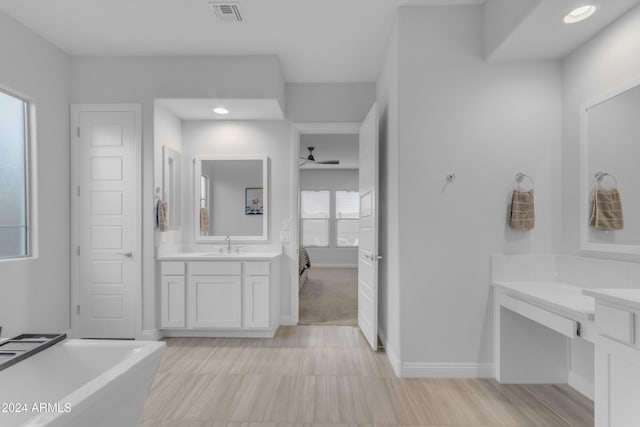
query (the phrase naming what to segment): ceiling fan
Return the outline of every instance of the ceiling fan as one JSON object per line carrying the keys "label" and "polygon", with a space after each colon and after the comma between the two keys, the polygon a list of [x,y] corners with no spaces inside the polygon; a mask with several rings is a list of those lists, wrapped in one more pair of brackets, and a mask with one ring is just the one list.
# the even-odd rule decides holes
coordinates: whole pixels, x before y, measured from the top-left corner
{"label": "ceiling fan", "polygon": [[340,163],[339,160],[337,160],[317,161],[313,155],[313,152],[315,148],[310,146],[311,147],[307,147],[309,153],[307,157],[300,157],[300,159],[304,161],[300,163],[300,167],[308,162],[311,162],[316,164],[320,164],[337,165]]}

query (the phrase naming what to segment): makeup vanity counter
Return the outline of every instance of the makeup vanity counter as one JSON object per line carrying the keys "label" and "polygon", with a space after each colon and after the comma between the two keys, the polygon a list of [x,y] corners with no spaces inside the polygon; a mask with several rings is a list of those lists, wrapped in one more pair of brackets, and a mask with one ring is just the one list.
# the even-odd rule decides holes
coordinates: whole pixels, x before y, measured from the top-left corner
{"label": "makeup vanity counter", "polygon": [[210,252],[180,252],[163,254],[158,256],[160,274],[160,326],[163,336],[204,337],[272,337],[279,327],[280,252],[240,252],[222,253],[215,250]]}

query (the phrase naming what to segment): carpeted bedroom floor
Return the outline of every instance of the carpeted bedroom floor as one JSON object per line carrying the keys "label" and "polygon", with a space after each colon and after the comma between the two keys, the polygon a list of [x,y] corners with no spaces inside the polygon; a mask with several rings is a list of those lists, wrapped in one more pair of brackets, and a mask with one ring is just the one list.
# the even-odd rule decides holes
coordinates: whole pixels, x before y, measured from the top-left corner
{"label": "carpeted bedroom floor", "polygon": [[308,279],[300,292],[299,307],[299,325],[329,325],[350,326],[357,325],[357,294],[357,268],[316,268],[312,266],[309,271]]}

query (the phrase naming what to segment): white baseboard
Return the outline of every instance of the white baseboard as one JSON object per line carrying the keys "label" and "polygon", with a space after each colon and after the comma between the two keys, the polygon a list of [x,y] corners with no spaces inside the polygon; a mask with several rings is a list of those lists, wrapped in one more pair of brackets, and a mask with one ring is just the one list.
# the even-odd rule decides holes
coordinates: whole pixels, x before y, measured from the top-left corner
{"label": "white baseboard", "polygon": [[572,371],[569,371],[568,378],[568,385],[570,386],[580,393],[592,400],[594,400],[594,384],[590,381]]}
{"label": "white baseboard", "polygon": [[244,338],[273,338],[276,331],[272,330],[170,330],[166,329],[161,331],[162,335],[165,337],[205,337]]}
{"label": "white baseboard", "polygon": [[405,378],[495,378],[494,365],[487,363],[426,363],[404,362],[402,366],[401,376]]}
{"label": "white baseboard", "polygon": [[359,266],[356,264],[320,264],[312,263],[311,268],[356,268]]}
{"label": "white baseboard", "polygon": [[280,325],[283,326],[294,326],[298,324],[298,320],[297,316],[280,316]]}
{"label": "white baseboard", "polygon": [[152,329],[148,330],[143,330],[140,335],[137,339],[139,340],[152,341],[157,341],[161,339],[162,335],[158,329]]}

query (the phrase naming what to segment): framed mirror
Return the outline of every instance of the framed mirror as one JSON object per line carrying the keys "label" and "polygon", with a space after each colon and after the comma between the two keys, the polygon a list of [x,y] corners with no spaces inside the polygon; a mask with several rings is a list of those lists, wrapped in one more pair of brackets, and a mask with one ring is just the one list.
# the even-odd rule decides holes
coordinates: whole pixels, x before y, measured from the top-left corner
{"label": "framed mirror", "polygon": [[[581,171],[580,208],[581,250],[630,254],[640,254],[640,194],[636,187],[640,181],[640,169],[637,164],[640,157],[640,80],[615,90],[598,99],[583,106],[581,110]],[[606,223],[602,227],[592,219],[596,189],[598,189],[599,201],[598,206],[605,208],[602,217],[608,216],[607,221],[616,220],[616,224]],[[619,205],[602,199],[607,193],[611,194],[615,189],[621,203],[621,210]]]}
{"label": "framed mirror", "polygon": [[269,212],[268,199],[268,160],[267,156],[257,157],[232,157],[200,156],[195,158],[194,169],[195,204],[194,209],[195,240],[199,242],[214,242],[223,241],[227,235],[234,241],[262,241],[268,239],[268,218]]}
{"label": "framed mirror", "polygon": [[168,230],[179,230],[181,226],[182,194],[182,166],[181,153],[164,144],[163,148],[162,187],[162,193],[161,198],[167,202],[167,209]]}

